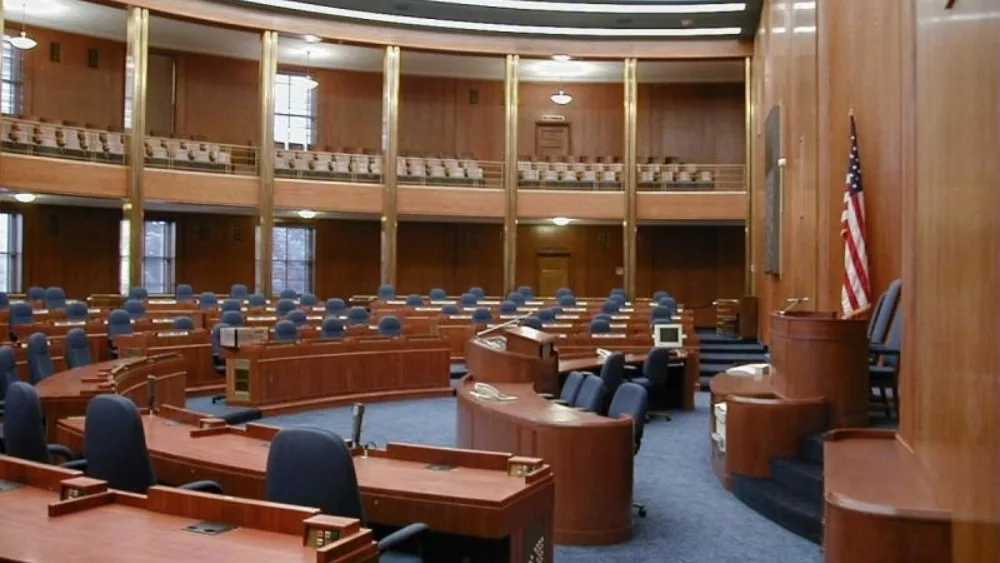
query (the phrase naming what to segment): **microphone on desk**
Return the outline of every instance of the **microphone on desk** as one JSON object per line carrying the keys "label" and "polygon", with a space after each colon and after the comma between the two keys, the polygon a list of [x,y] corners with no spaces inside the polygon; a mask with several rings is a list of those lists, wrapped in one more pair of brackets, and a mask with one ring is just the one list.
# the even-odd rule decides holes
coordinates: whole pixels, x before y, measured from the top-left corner
{"label": "microphone on desk", "polygon": [[490,327],[476,333],[476,337],[482,337],[486,335],[519,323],[533,314],[534,313],[527,313],[523,315],[494,326]]}
{"label": "microphone on desk", "polygon": [[363,420],[365,409],[365,405],[359,402],[353,404],[352,413],[352,440],[355,447],[361,447],[361,433]]}
{"label": "microphone on desk", "polygon": [[148,407],[150,415],[155,414],[156,390],[156,376],[151,374],[147,376],[147,391]]}
{"label": "microphone on desk", "polygon": [[806,296],[803,297],[789,298],[785,301],[790,303],[783,309],[779,312],[780,316],[785,314],[801,303],[805,303],[810,301],[810,298]]}

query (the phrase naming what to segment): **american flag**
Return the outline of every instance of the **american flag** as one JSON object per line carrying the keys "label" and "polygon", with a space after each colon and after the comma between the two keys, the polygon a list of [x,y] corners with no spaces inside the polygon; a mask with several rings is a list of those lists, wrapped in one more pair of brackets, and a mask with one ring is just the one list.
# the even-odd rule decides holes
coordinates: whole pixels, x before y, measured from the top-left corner
{"label": "american flag", "polygon": [[853,113],[850,117],[851,143],[848,172],[846,176],[844,196],[844,207],[841,218],[841,235],[845,244],[845,269],[842,284],[841,301],[844,318],[850,318],[869,309],[871,305],[871,289],[866,242],[866,230],[861,166],[858,147],[855,120]]}

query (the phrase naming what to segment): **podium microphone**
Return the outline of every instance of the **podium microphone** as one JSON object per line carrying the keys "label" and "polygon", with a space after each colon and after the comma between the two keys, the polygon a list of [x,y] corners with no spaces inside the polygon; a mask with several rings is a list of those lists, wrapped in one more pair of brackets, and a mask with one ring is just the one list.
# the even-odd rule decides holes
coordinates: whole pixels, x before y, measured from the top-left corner
{"label": "podium microphone", "polygon": [[783,309],[779,312],[780,316],[785,314],[801,303],[806,303],[810,301],[810,297],[798,297],[794,298],[789,298],[785,301],[789,304]]}
{"label": "podium microphone", "polygon": [[355,447],[361,447],[361,431],[365,409],[365,405],[362,403],[354,403],[352,410],[352,440]]}
{"label": "podium microphone", "polygon": [[486,335],[519,323],[533,314],[534,313],[527,313],[525,314],[509,320],[503,323],[485,329],[476,333],[475,337],[479,338]]}
{"label": "podium microphone", "polygon": [[147,392],[148,408],[151,415],[155,414],[156,392],[156,376],[152,374],[147,376]]}

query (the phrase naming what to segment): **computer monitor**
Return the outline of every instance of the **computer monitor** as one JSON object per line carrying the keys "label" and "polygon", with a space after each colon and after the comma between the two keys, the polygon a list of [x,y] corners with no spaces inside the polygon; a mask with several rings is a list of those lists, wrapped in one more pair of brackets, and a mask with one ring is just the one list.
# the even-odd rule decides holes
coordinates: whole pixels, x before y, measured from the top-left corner
{"label": "computer monitor", "polygon": [[654,347],[677,348],[682,348],[684,337],[682,324],[657,324],[653,326]]}

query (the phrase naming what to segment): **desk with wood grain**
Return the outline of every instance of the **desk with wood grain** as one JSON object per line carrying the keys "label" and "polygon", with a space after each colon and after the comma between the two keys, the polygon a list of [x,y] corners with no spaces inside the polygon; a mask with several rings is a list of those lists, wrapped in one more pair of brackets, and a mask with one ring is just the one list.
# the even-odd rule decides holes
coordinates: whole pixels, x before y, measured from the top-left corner
{"label": "desk with wood grain", "polygon": [[[552,562],[552,532],[555,483],[550,467],[538,459],[519,458],[510,454],[389,443],[384,450],[354,448],[355,464],[364,510],[369,522],[390,526],[399,526],[423,521],[433,530],[454,540],[433,542],[429,549],[439,551],[431,560],[444,562],[462,560],[447,546],[468,538],[479,540],[466,543],[475,555],[473,561]],[[229,427],[217,419],[203,419],[204,429],[158,416],[143,416],[146,441],[159,479],[173,484],[200,479],[216,480],[228,494],[261,500],[265,496],[265,473],[270,440],[278,431],[278,427],[252,423],[243,428]],[[78,417],[59,420],[58,439],[72,448],[81,448],[85,421]]]}

